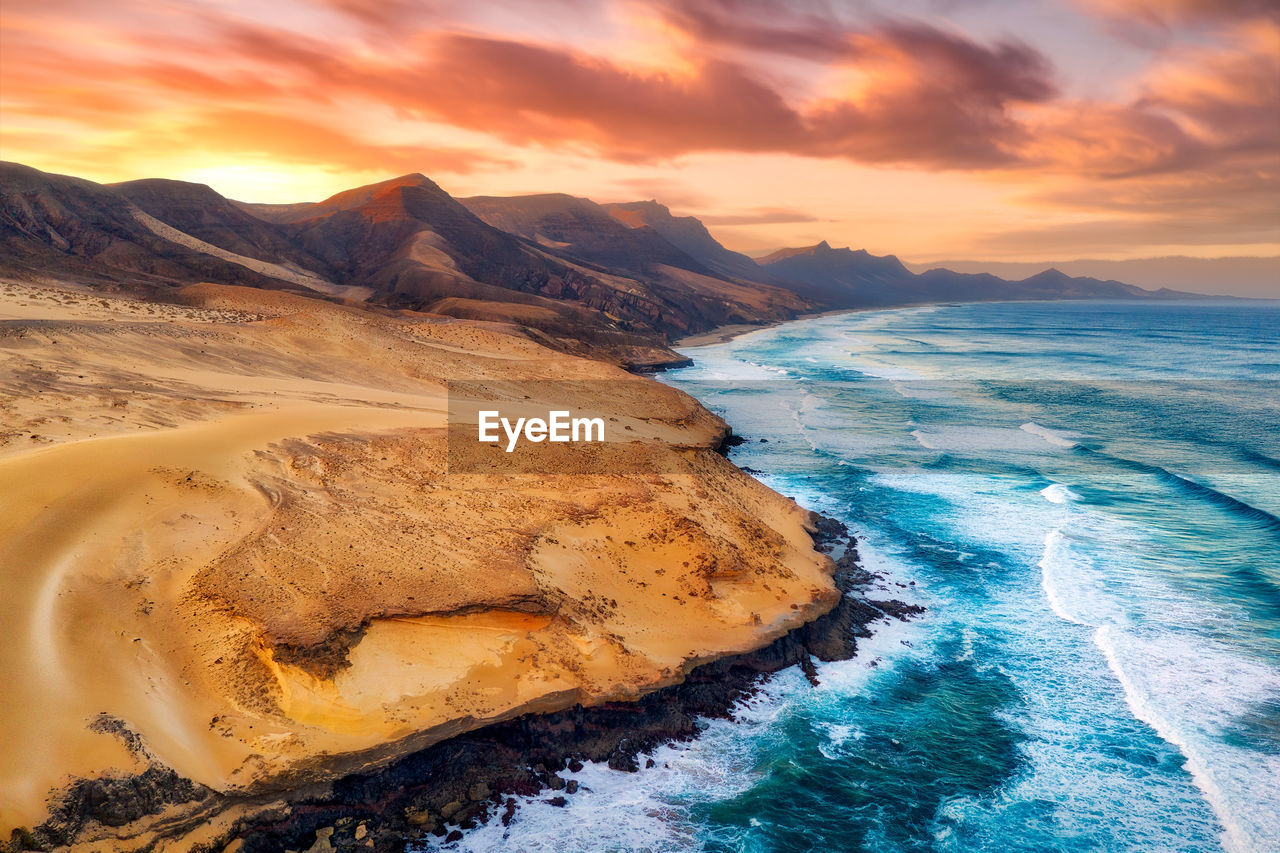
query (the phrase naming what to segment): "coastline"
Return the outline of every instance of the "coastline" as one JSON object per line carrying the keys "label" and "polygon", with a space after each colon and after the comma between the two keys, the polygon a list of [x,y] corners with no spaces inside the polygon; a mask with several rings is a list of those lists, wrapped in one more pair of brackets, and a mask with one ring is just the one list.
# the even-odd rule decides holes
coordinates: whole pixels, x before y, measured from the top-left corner
{"label": "coastline", "polygon": [[741,336],[798,321],[850,313],[854,313],[874,309],[852,308],[841,308],[826,311],[801,314],[789,319],[759,324],[728,324],[716,327],[707,331],[682,337],[671,343],[671,347],[678,350],[714,345],[727,342]]}
{"label": "coastline", "polygon": [[[143,307],[16,290],[9,298],[18,323],[57,324],[57,347],[24,350],[31,357],[54,358],[78,345],[85,384],[118,380],[110,367],[90,363],[100,325],[134,347],[133,379],[142,388],[174,361],[174,344],[196,335],[211,353],[240,353],[286,324],[302,341],[322,339],[335,324],[348,330],[347,404],[320,425],[350,437],[314,437],[317,397],[333,387],[312,379],[293,386],[303,400],[281,402],[255,377],[256,362],[241,360],[243,374],[194,374],[218,394],[261,412],[187,407],[182,422],[157,431],[149,426],[150,407],[172,407],[164,388],[134,400],[108,436],[90,420],[115,397],[68,396],[66,435],[22,426],[37,448],[9,443],[5,481],[56,489],[68,476],[21,476],[38,463],[85,471],[109,470],[133,485],[141,513],[154,489],[172,512],[204,513],[210,495],[226,502],[229,519],[271,519],[269,543],[301,536],[318,515],[374,509],[408,494],[404,471],[434,477],[444,451],[442,433],[370,434],[370,420],[412,405],[411,426],[433,428],[441,390],[419,378],[478,364],[509,381],[517,359],[532,378],[570,374],[602,382],[598,392],[643,436],[650,432],[679,449],[660,449],[700,487],[662,482],[588,487],[569,493],[584,505],[529,510],[515,482],[508,499],[520,504],[518,523],[529,526],[528,558],[551,593],[478,589],[475,602],[431,604],[432,590],[402,585],[394,537],[414,533],[407,526],[378,539],[341,537],[319,554],[327,570],[366,579],[336,601],[349,606],[335,633],[330,609],[304,619],[259,601],[271,585],[237,590],[238,579],[312,582],[308,566],[271,556],[272,573],[232,571],[241,549],[261,547],[255,533],[241,523],[225,525],[227,541],[243,544],[208,563],[200,532],[155,544],[156,553],[188,554],[171,565],[200,567],[194,578],[140,565],[115,594],[133,629],[121,634],[113,618],[58,634],[62,621],[41,622],[41,641],[65,646],[71,668],[89,660],[72,652],[91,637],[121,635],[77,682],[85,694],[58,706],[60,716],[26,710],[49,706],[46,679],[34,672],[14,680],[30,697],[7,708],[10,737],[29,731],[9,754],[11,777],[25,782],[43,813],[8,823],[4,849],[240,848],[228,831],[278,822],[280,811],[317,810],[353,771],[379,778],[409,755],[456,747],[468,732],[497,731],[542,712],[615,715],[688,679],[723,681],[720,660],[745,662],[848,601],[835,586],[833,561],[811,540],[816,518],[715,454],[727,444],[727,426],[680,392],[600,364],[551,353],[527,341],[468,328],[371,318],[293,296],[206,285],[183,292],[196,305],[157,309],[159,316],[116,332],[114,317]],[[473,544],[464,549],[497,578],[521,577],[495,524],[510,524],[488,491],[471,494],[456,484],[397,512],[408,518],[446,519]],[[189,730],[205,753],[167,743],[143,691],[102,673],[138,665],[137,641],[171,655],[149,657],[185,677],[180,693],[194,703]],[[504,676],[525,666],[515,655],[489,676],[491,685],[514,684],[510,696],[468,698],[465,675],[482,659],[495,627],[518,643],[542,643],[541,680]],[[397,687],[397,658],[380,653],[408,625],[418,632],[453,631],[454,650],[423,662],[440,686],[424,698],[413,680]],[[598,654],[579,666],[576,629],[609,632],[629,670]],[[653,737],[691,737],[696,715],[727,713],[741,691],[715,705],[702,702]],[[20,512],[7,529],[38,567],[51,558],[50,539],[31,536]],[[251,773],[233,785],[194,762],[202,754],[240,767],[237,750],[252,751]],[[366,501],[351,505],[344,491],[317,490],[295,472],[321,471],[333,483],[347,469]],[[219,619],[239,619],[235,642],[192,640],[186,627]],[[64,756],[25,763],[22,750],[43,742],[42,725],[62,732]],[[679,544],[684,558],[605,535],[622,530]],[[598,555],[587,596],[569,570],[581,548]],[[634,757],[642,720],[610,723],[614,750],[623,739]],[[261,751],[254,728],[265,721],[273,738],[290,737],[288,755]],[[22,512],[35,513],[59,495],[34,499],[16,487],[5,494]],[[367,376],[411,370],[393,392],[363,384]],[[474,503],[475,514],[443,516],[437,501]],[[355,743],[341,714],[363,714],[357,733],[385,727]],[[16,619],[41,612],[15,593],[7,602]],[[651,628],[679,615],[690,627],[676,636]],[[311,369],[305,346],[294,357],[304,373],[332,376],[332,366]],[[102,526],[101,560],[113,557],[113,526]],[[303,518],[285,514],[305,493],[311,511]],[[108,590],[91,584],[82,594],[97,607]],[[241,480],[269,482],[266,495],[239,488]],[[62,780],[51,800],[43,777],[56,771]],[[228,714],[224,697],[258,703]],[[78,576],[57,577],[75,599]],[[566,754],[601,755],[595,748],[565,746]],[[102,758],[70,745],[82,742],[102,749]],[[119,487],[103,505],[122,508]],[[155,468],[161,450],[174,464]],[[106,470],[99,449],[114,450]],[[709,570],[732,558],[731,570]],[[310,635],[282,633],[301,625]],[[187,641],[207,644],[188,654]],[[228,440],[210,445],[210,431]],[[591,523],[603,511],[610,525]]]}
{"label": "coastline", "polygon": [[883,577],[863,568],[856,539],[842,522],[813,512],[813,549],[834,557],[834,582],[841,595],[829,610],[755,650],[727,655],[690,666],[681,680],[628,701],[615,701],[543,713],[533,712],[473,729],[397,758],[390,764],[277,794],[228,798],[156,765],[138,776],[79,780],[52,809],[50,819],[32,832],[16,833],[0,846],[4,851],[99,847],[81,834],[89,825],[124,826],[166,813],[170,816],[142,833],[114,840],[129,849],[166,849],[170,841],[204,853],[278,853],[285,850],[401,853],[419,842],[452,843],[466,831],[493,820],[509,823],[517,807],[516,797],[542,797],[549,805],[564,806],[579,784],[558,774],[579,771],[585,762],[600,762],[617,771],[640,772],[655,765],[642,757],[663,745],[697,739],[703,719],[734,719],[734,709],[754,694],[769,675],[798,665],[812,685],[820,683],[812,659],[826,662],[851,659],[858,651],[858,641],[872,637],[872,624],[885,619],[911,620],[925,608],[893,598],[872,598],[867,594]]}
{"label": "coastline", "polygon": [[[239,819],[223,821],[219,832],[205,833],[193,850],[274,853],[285,850],[399,853],[421,842],[450,843],[464,838],[464,832],[495,819],[507,825],[518,807],[515,797],[542,797],[551,806],[564,806],[580,785],[559,775],[580,770],[585,762],[601,762],[620,772],[640,772],[655,765],[642,757],[663,745],[697,739],[703,719],[734,719],[734,709],[754,694],[769,675],[798,665],[814,687],[819,683],[813,661],[847,660],[856,654],[859,640],[872,637],[872,624],[885,619],[910,620],[924,611],[919,605],[867,596],[880,577],[862,567],[855,538],[841,522],[814,513],[814,550],[837,554],[834,580],[842,596],[828,612],[793,629],[763,647],[692,666],[681,681],[628,701],[528,714],[472,730],[404,756],[383,767],[342,777],[331,783],[238,804]],[[103,811],[126,812],[209,797],[180,778],[154,775],[148,779],[95,781],[76,787],[55,813],[54,820],[38,829],[38,841],[71,845],[85,822],[118,816]],[[215,815],[197,810],[192,817],[169,824],[174,838],[193,839],[200,835],[199,821]],[[158,832],[152,844],[169,838]],[[238,811],[234,804],[217,816]],[[19,843],[5,849],[27,849]]]}

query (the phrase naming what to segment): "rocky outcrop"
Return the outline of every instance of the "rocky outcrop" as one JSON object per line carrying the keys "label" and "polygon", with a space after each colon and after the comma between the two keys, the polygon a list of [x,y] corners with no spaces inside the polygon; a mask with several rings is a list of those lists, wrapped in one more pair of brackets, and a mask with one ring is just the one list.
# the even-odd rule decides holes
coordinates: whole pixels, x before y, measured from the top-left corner
{"label": "rocky outcrop", "polygon": [[[548,715],[531,715],[455,738],[408,757],[381,771],[344,778],[323,796],[295,802],[287,815],[263,821],[248,817],[221,841],[234,842],[243,853],[272,853],[287,849],[307,849],[321,836],[338,849],[369,849],[400,852],[416,838],[431,834],[442,839],[489,819],[509,820],[515,806],[514,796],[545,796],[553,805],[576,792],[576,783],[556,775],[564,769],[579,769],[582,761],[604,762],[617,771],[644,772],[645,754],[664,744],[696,737],[705,718],[732,718],[734,707],[750,695],[765,675],[799,665],[812,680],[818,679],[811,658],[830,661],[852,658],[859,639],[871,636],[870,624],[883,618],[908,619],[923,612],[916,604],[869,598],[866,591],[879,578],[859,566],[855,541],[849,537],[838,565],[837,583],[845,594],[834,609],[756,651],[730,656],[693,668],[682,683],[656,691],[635,702],[573,708]],[[820,546],[829,544],[839,522],[826,521],[815,538]]]}
{"label": "rocky outcrop", "polygon": [[[732,718],[734,708],[754,691],[764,676],[798,665],[815,684],[819,676],[811,660],[833,661],[853,657],[859,640],[871,636],[870,624],[883,618],[910,619],[923,609],[901,601],[870,598],[867,591],[879,578],[859,565],[856,542],[838,521],[816,516],[814,538],[817,549],[844,549],[837,563],[836,581],[843,594],[836,607],[758,650],[726,657],[692,668],[681,683],[654,691],[636,701],[574,707],[549,714],[530,714],[456,737],[407,756],[380,770],[347,776],[318,792],[266,803],[202,847],[207,850],[235,849],[241,853],[275,853],[286,850],[404,851],[417,837],[449,839],[485,820],[510,820],[517,796],[543,796],[555,806],[577,791],[578,782],[557,775],[564,769],[579,770],[583,761],[604,762],[617,771],[640,772],[653,763],[644,756],[663,744],[695,738],[705,718]],[[150,770],[138,777],[80,784],[70,791],[47,824],[11,840],[10,849],[46,849],[74,838],[74,829],[88,819],[114,826],[168,803],[198,799],[196,786],[171,774]]]}

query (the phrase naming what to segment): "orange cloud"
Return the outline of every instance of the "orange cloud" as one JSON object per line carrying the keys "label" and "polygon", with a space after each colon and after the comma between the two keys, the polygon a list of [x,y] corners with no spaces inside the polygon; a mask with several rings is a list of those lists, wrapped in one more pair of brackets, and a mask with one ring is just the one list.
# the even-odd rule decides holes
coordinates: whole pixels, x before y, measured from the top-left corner
{"label": "orange cloud", "polygon": [[1073,170],[1088,176],[1113,179],[1185,172],[1201,186],[1222,170],[1249,170],[1258,182],[1274,187],[1280,176],[1280,23],[1258,20],[1236,28],[1229,45],[1212,48],[1192,48],[1168,53],[1165,61],[1148,71],[1137,98],[1126,104],[1071,103],[1052,106],[1035,121],[1026,153],[1028,160],[1046,167]]}
{"label": "orange cloud", "polygon": [[700,151],[776,152],[882,163],[916,163],[935,168],[986,166],[1011,160],[1009,151],[1020,132],[1009,111],[1017,103],[1044,100],[1053,94],[1046,62],[1028,47],[1008,43],[989,47],[922,25],[898,25],[849,37],[849,62],[861,64],[880,85],[860,100],[827,98],[812,104],[794,103],[738,62],[705,57],[690,75],[641,74],[598,57],[552,47],[469,35],[443,34],[428,41],[429,55],[420,66],[360,82],[361,90],[410,113],[490,133],[514,144],[577,143],[619,160],[643,161]]}
{"label": "orange cloud", "polygon": [[[277,162],[300,174],[327,171],[478,173],[519,169],[517,158],[590,160],[602,193],[650,185],[649,196],[680,192],[711,212],[715,195],[675,174],[680,163],[722,152],[845,163],[919,172],[966,171],[1016,190],[1023,203],[1046,209],[1153,218],[1168,203],[1255,236],[1230,214],[1232,199],[1248,198],[1253,217],[1276,211],[1250,189],[1275,190],[1280,156],[1280,22],[1274,0],[1067,0],[1108,24],[1157,33],[1164,44],[1145,73],[1108,99],[1078,97],[1044,51],[1012,39],[980,38],[934,20],[876,17],[818,0],[551,0],[470,4],[457,0],[309,0],[286,9],[234,0],[182,8],[127,1],[107,7],[87,0],[10,0],[0,12],[1,141],[5,155],[49,168],[91,168],[95,176],[134,177],[153,154],[185,152],[184,163],[264,169]],[[763,225],[805,222],[776,195],[735,214]],[[630,15],[658,22],[635,43],[623,31]],[[900,0],[898,6],[937,10],[939,2]],[[541,179],[530,165],[522,187]],[[673,57],[666,71],[654,57]],[[555,28],[532,20],[545,13]]]}

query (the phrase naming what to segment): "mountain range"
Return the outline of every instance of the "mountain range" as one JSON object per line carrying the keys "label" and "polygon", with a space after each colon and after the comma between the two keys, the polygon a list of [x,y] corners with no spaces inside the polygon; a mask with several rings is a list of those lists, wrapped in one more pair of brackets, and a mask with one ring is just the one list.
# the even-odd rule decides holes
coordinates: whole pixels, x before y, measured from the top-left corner
{"label": "mountain range", "polygon": [[696,217],[677,217],[655,200],[609,205],[562,194],[456,199],[420,173],[346,191],[318,203],[254,204],[228,200],[206,185],[152,178],[106,185],[6,162],[0,167],[0,273],[21,278],[53,278],[90,287],[139,292],[163,301],[188,284],[209,281],[299,292],[387,311],[408,311],[505,324],[561,351],[596,355],[642,370],[681,361],[668,344],[682,336],[729,324],[764,324],[824,310],[940,302],[1024,299],[1144,299],[1188,296],[1047,270],[1018,281],[938,268],[915,274],[893,256],[882,257],[827,244],[782,250],[756,260],[722,247]]}
{"label": "mountain range", "polygon": [[[1280,256],[1189,257],[1184,255],[1116,260],[1102,259],[1079,259],[1054,262],[1052,266],[1070,275],[1120,280],[1146,288],[1168,288],[1193,290],[1215,296],[1240,296],[1275,299],[1280,296]],[[1044,263],[955,260],[944,260],[927,263],[906,263],[912,271],[920,272],[939,267],[959,272],[986,272],[1006,278],[1024,278],[1045,269]]]}

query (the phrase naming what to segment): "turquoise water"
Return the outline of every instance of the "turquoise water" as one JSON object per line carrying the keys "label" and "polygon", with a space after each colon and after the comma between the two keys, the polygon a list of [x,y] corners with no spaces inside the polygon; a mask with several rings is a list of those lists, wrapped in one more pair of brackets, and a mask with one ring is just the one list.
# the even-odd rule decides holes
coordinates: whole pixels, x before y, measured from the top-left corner
{"label": "turquoise water", "polygon": [[485,826],[458,843],[459,849],[715,851],[1280,850],[1280,347],[1280,305],[1013,303],[878,311],[805,320],[691,351],[697,365],[665,376],[721,414],[751,441],[733,454],[776,490],[845,521],[866,540],[865,560],[886,577],[877,595],[917,601],[929,609],[918,622],[884,624],[851,661],[822,665],[816,690],[793,670],[774,677],[733,723],[713,721],[699,741],[658,750],[655,768],[633,776],[590,765],[576,775],[584,789],[561,810],[534,799],[522,803],[510,827]]}

